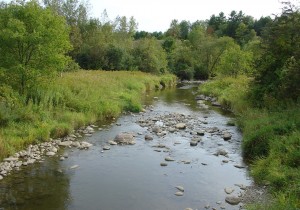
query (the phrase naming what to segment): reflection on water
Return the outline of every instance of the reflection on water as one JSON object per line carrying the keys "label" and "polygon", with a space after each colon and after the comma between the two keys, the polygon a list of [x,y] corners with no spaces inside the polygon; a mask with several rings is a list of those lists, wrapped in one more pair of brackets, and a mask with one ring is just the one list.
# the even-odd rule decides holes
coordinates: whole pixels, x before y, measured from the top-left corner
{"label": "reflection on water", "polygon": [[44,163],[37,163],[33,165],[27,167],[22,170],[15,172],[0,182],[0,196],[1,206],[5,209],[27,210],[38,209],[66,209],[70,200],[69,197],[69,181],[70,179],[69,174],[65,173],[58,172],[60,165],[55,158],[51,159],[47,159]]}
{"label": "reflection on water", "polygon": [[[140,127],[136,122],[141,116],[128,115],[120,117],[117,123],[122,126],[108,125],[104,130],[84,139],[95,145],[87,151],[68,149],[64,152],[69,152],[69,158],[61,162],[58,157],[47,158],[44,163],[38,163],[14,173],[0,182],[0,207],[6,209],[41,209],[50,210],[54,209],[123,210],[139,210],[143,209],[156,210],[178,210],[190,207],[194,209],[203,209],[206,204],[219,209],[220,205],[215,202],[222,201],[222,205],[228,209],[238,209],[238,206],[230,206],[224,202],[225,194],[224,187],[234,187],[234,184],[251,184],[246,170],[234,168],[234,164],[243,162],[240,155],[240,143],[241,135],[236,128],[226,126],[229,117],[223,116],[213,110],[202,110],[198,108],[193,91],[196,91],[196,87],[184,86],[177,89],[172,89],[155,92],[148,95],[146,103],[153,103],[154,107],[152,112],[147,112],[143,118],[176,112],[193,116],[197,119],[204,119],[208,123],[200,126],[213,127],[230,130],[234,139],[233,143],[226,142],[215,135],[204,135],[201,144],[196,147],[190,147],[189,143],[190,139],[189,133],[181,133],[169,134],[163,138],[156,137],[150,142],[144,141],[144,134],[149,133],[146,128]],[[136,145],[130,146],[111,146],[111,150],[103,152],[102,147],[119,132],[131,132],[144,133],[136,137]],[[229,153],[229,164],[222,164],[223,157],[212,155],[220,147],[225,148]],[[155,152],[152,146],[158,143],[162,143],[171,148],[169,152]],[[178,198],[174,195],[177,184],[185,187],[184,195]],[[166,156],[171,156],[176,161],[168,163],[167,167],[159,166]],[[74,170],[69,168],[75,164],[80,166]],[[192,164],[183,164],[183,160],[188,160]],[[153,101],[154,95],[159,98]],[[182,144],[174,144],[179,140]],[[235,193],[239,193],[237,188]]]}

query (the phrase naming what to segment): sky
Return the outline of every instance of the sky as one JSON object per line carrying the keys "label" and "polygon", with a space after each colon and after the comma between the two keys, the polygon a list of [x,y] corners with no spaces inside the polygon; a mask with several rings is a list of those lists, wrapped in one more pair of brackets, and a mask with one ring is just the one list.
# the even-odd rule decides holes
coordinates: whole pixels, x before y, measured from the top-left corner
{"label": "sky", "polygon": [[199,20],[208,20],[213,14],[217,15],[222,11],[227,17],[233,9],[234,10],[238,11],[242,10],[245,15],[249,15],[258,20],[261,16],[272,16],[272,14],[280,14],[282,6],[279,0],[145,0],[89,0],[90,8],[90,16],[100,18],[105,8],[106,9],[109,19],[113,20],[118,16],[134,17],[138,24],[138,30],[150,32],[159,31],[165,32],[169,27],[172,20],[176,19],[180,21],[185,20],[192,22]]}

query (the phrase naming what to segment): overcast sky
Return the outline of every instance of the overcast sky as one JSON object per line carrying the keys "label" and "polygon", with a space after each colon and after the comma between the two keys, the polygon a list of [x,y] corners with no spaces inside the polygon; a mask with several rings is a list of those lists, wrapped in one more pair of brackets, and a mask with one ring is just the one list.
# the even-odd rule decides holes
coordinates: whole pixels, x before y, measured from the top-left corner
{"label": "overcast sky", "polygon": [[266,16],[274,14],[280,14],[282,6],[278,0],[179,0],[132,0],[89,0],[91,8],[90,16],[97,17],[101,17],[101,14],[105,8],[110,19],[114,20],[116,16],[134,17],[138,23],[138,30],[142,30],[150,32],[157,31],[166,31],[169,27],[171,20],[176,19],[180,21],[183,20],[187,20],[191,22],[198,20],[205,20],[210,18],[213,14],[217,15],[221,12],[224,12],[226,16],[233,10],[239,11],[241,10],[247,15],[253,16],[254,18],[258,19],[262,16]]}

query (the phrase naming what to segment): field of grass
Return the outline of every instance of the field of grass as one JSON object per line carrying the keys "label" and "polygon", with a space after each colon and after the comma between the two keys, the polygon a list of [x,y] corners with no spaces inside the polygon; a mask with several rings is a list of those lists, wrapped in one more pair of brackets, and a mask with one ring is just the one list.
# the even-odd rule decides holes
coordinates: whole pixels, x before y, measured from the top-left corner
{"label": "field of grass", "polygon": [[138,112],[142,107],[142,97],[145,92],[153,90],[161,86],[173,86],[176,82],[176,78],[172,75],[167,75],[157,76],[139,72],[117,71],[78,71],[76,72],[65,73],[54,81],[48,82],[31,91],[26,97],[22,97],[7,87],[2,87],[2,93],[0,97],[0,158],[6,157],[30,144],[49,140],[49,138],[55,138],[64,136],[70,133],[75,129],[88,124],[116,117],[124,111]]}
{"label": "field of grass", "polygon": [[248,95],[249,80],[242,77],[237,78],[221,78],[205,83],[199,87],[200,92],[204,94],[217,96],[221,104],[230,108],[237,116],[238,124],[243,133],[243,140],[242,145],[243,155],[245,159],[250,165],[250,172],[257,184],[268,185],[275,199],[266,206],[255,204],[249,207],[249,209],[292,210],[300,209],[300,108],[299,104],[291,104],[269,107],[265,109],[252,108]]}

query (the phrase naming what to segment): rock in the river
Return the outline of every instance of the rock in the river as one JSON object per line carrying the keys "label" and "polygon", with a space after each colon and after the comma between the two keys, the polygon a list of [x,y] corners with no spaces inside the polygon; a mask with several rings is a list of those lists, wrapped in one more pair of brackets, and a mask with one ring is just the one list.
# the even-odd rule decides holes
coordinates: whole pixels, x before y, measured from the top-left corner
{"label": "rock in the river", "polygon": [[47,152],[46,155],[49,156],[54,156],[55,154],[55,152],[49,151],[51,152]]}
{"label": "rock in the river", "polygon": [[79,167],[79,165],[74,165],[69,168],[71,169],[75,169]]}
{"label": "rock in the river", "polygon": [[174,161],[176,160],[172,158],[168,156],[169,157],[165,157],[165,161]]}
{"label": "rock in the river", "polygon": [[177,196],[183,196],[185,194],[183,192],[179,191],[174,194]]}
{"label": "rock in the river", "polygon": [[161,133],[162,131],[162,130],[159,126],[155,126],[152,128],[152,132],[157,133]]}
{"label": "rock in the river", "polygon": [[184,123],[178,123],[178,125],[177,123],[175,127],[178,129],[185,129],[186,128],[186,124]]}
{"label": "rock in the river", "polygon": [[197,146],[198,142],[199,141],[191,141],[190,144],[190,146]]}
{"label": "rock in the river", "polygon": [[81,142],[79,147],[77,148],[82,149],[87,149],[91,147],[92,145],[92,144],[84,141],[82,142]]}
{"label": "rock in the river", "polygon": [[107,146],[103,146],[103,150],[110,150],[110,147],[106,145]]}
{"label": "rock in the river", "polygon": [[196,131],[197,135],[204,136],[205,132],[204,130],[198,130]]}
{"label": "rock in the river", "polygon": [[119,144],[128,144],[130,145],[135,144],[134,136],[132,134],[126,133],[121,133],[117,135],[114,140],[116,142]]}
{"label": "rock in the river", "polygon": [[73,142],[71,141],[63,141],[65,142],[61,142],[60,141],[59,146],[63,146],[67,147],[71,146]]}
{"label": "rock in the river", "polygon": [[185,208],[185,210],[194,210],[191,208]]}
{"label": "rock in the river", "polygon": [[10,157],[8,158],[4,158],[3,161],[9,162],[16,161],[19,159],[14,157]]}
{"label": "rock in the river", "polygon": [[226,156],[228,155],[228,152],[226,150],[222,149],[218,149],[216,153],[214,153],[214,155],[219,156],[219,155]]}
{"label": "rock in the river", "polygon": [[111,145],[117,145],[117,142],[110,140],[108,143]]}
{"label": "rock in the river", "polygon": [[176,186],[175,189],[176,187],[179,191],[184,192],[184,187],[182,186]]}
{"label": "rock in the river", "polygon": [[145,134],[145,139],[146,141],[150,141],[154,139],[153,138],[152,136],[147,134],[146,136]]}
{"label": "rock in the river", "polygon": [[0,175],[0,180],[4,179],[2,178],[4,177]]}
{"label": "rock in the river", "polygon": [[225,199],[226,202],[232,205],[236,205],[240,203],[241,202],[241,198],[234,196],[227,196]]}
{"label": "rock in the river", "polygon": [[236,165],[238,164],[234,165],[234,167],[241,169],[246,167],[243,165]]}
{"label": "rock in the river", "polygon": [[168,129],[170,133],[173,133],[177,130],[173,127],[171,127]]}
{"label": "rock in the river", "polygon": [[167,166],[168,164],[166,162],[162,162],[161,161],[160,166]]}
{"label": "rock in the river", "polygon": [[229,187],[227,187],[223,190],[228,194],[232,194],[230,193],[234,192],[234,189]]}
{"label": "rock in the river", "polygon": [[229,132],[225,132],[224,134],[223,132],[223,139],[226,141],[230,140],[232,136]]}

